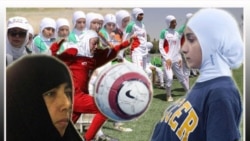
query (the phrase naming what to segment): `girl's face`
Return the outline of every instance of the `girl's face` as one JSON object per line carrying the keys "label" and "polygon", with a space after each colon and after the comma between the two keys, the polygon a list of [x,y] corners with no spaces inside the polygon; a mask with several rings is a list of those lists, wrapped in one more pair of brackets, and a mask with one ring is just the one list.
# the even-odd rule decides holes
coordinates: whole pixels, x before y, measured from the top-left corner
{"label": "girl's face", "polygon": [[122,27],[123,29],[126,28],[126,27],[130,21],[130,17],[129,16],[124,18],[123,17],[122,23]]}
{"label": "girl's face", "polygon": [[56,128],[60,134],[62,136],[63,136],[67,127],[71,117],[72,108],[71,97],[72,93],[72,89],[67,83],[63,83],[58,86],[48,91],[43,94],[43,98],[47,107],[49,114],[53,124]]}
{"label": "girl's face", "polygon": [[52,38],[55,32],[55,29],[51,27],[47,27],[42,31],[44,32],[42,32],[44,37],[47,38]]}
{"label": "girl's face", "polygon": [[9,41],[12,46],[18,48],[22,47],[23,43],[24,44],[27,34],[27,30],[24,30],[20,28],[13,28],[9,29],[7,34],[8,38]]}
{"label": "girl's face", "polygon": [[99,19],[95,19],[91,21],[90,25],[90,29],[95,31],[98,32],[100,28],[100,20]]}
{"label": "girl's face", "polygon": [[142,13],[138,15],[137,18],[138,21],[142,21],[144,16],[144,14]]}
{"label": "girl's face", "polygon": [[99,30],[102,28],[104,21],[105,20],[99,20]]}
{"label": "girl's face", "polygon": [[108,33],[110,33],[114,31],[116,27],[115,23],[112,23],[110,22],[106,24],[105,27]]}
{"label": "girl's face", "polygon": [[66,38],[69,34],[69,27],[67,26],[61,26],[58,31],[58,36],[62,38]]}
{"label": "girl's face", "polygon": [[170,24],[169,28],[174,29],[175,29],[177,24],[176,20],[172,20],[170,23]]}
{"label": "girl's face", "polygon": [[187,27],[185,30],[184,34],[185,38],[185,41],[181,49],[184,54],[189,66],[189,67],[194,68],[200,68],[202,60],[202,54],[201,47],[198,40],[196,36],[191,29]]}
{"label": "girl's face", "polygon": [[79,18],[76,22],[75,28],[80,31],[84,30],[84,29],[86,25],[86,19],[84,18]]}
{"label": "girl's face", "polygon": [[97,37],[93,38],[92,37],[89,41],[90,50],[91,54],[95,54],[94,53],[99,44],[99,38]]}

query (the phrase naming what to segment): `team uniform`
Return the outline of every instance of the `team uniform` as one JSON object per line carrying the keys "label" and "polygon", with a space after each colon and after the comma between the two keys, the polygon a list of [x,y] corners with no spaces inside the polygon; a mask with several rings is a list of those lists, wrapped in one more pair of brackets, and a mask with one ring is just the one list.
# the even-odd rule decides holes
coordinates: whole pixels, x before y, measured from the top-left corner
{"label": "team uniform", "polygon": [[[167,97],[170,98],[171,98],[171,88],[173,81],[173,71],[174,73],[181,84],[186,91],[189,89],[188,86],[187,82],[184,76],[183,71],[181,67],[180,62],[182,62],[181,53],[180,55],[181,40],[181,36],[179,32],[178,33],[175,29],[169,28],[161,31],[160,35],[159,46],[159,50],[163,58],[163,62],[162,60],[164,73],[166,80],[166,87]],[[175,19],[175,17],[171,16],[166,16],[169,23],[169,25],[171,21]],[[170,60],[172,64],[170,69],[167,68],[167,60]],[[173,101],[171,100],[173,99],[169,100],[167,101]],[[168,18],[169,17],[169,21]]]}
{"label": "team uniform", "polygon": [[[74,95],[73,114],[72,119],[74,123],[76,122],[82,113],[90,113],[95,114],[95,116],[92,122],[85,135],[85,139],[88,140],[93,139],[98,130],[100,129],[103,124],[107,119],[98,109],[96,105],[93,97],[89,95],[88,86],[90,77],[95,69],[101,66],[115,58],[118,52],[129,45],[128,41],[126,41],[119,45],[118,45],[111,49],[109,48],[102,50],[104,49],[96,49],[95,53],[93,56],[87,57],[85,56],[89,56],[87,52],[88,51],[83,51],[82,53],[80,49],[78,53],[78,50],[74,48],[70,48],[66,50],[63,54],[58,55],[59,58],[65,62],[71,71],[74,84],[74,89],[75,94]],[[53,55],[56,55],[57,50],[59,49],[58,44],[54,44],[51,48]],[[94,33],[87,32],[85,36],[87,39],[87,36],[92,36],[88,34],[93,34]],[[89,44],[87,40],[86,44]]]}
{"label": "team uniform", "polygon": [[241,104],[240,96],[236,86],[235,85],[233,80],[229,77],[220,77],[204,82],[196,83],[193,87],[191,92],[187,95],[186,99],[182,99],[177,101],[165,111],[164,115],[159,123],[155,127],[155,129],[152,135],[151,141],[237,141],[240,137],[240,133],[237,127],[239,126],[242,109]]}
{"label": "team uniform", "polygon": [[137,38],[135,38],[131,45],[131,50],[132,62],[136,64],[138,66],[143,68],[143,70],[145,70],[147,58],[146,56],[148,53],[147,46],[146,48],[147,38],[147,34],[145,26],[143,22],[137,20],[138,15],[142,13],[143,15],[143,10],[139,8],[134,8],[132,14],[134,21],[131,21],[127,26],[125,30],[124,40],[125,39],[126,39],[134,34],[137,35]]}

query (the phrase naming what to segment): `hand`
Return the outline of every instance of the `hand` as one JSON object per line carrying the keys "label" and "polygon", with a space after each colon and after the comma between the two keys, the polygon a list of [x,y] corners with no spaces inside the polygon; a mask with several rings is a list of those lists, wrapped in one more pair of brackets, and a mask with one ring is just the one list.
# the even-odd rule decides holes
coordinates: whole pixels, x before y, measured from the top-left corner
{"label": "hand", "polygon": [[172,65],[172,61],[169,59],[167,60],[166,61],[166,66],[168,70],[171,69]]}
{"label": "hand", "polygon": [[50,47],[50,48],[52,55],[56,55],[56,53],[60,48],[60,47],[65,40],[66,39],[63,39],[58,42],[54,42]]}
{"label": "hand", "polygon": [[182,65],[182,60],[179,60],[178,63],[178,64],[181,69]]}
{"label": "hand", "polygon": [[150,69],[153,71],[157,70],[156,69],[155,67],[151,66],[150,65]]}
{"label": "hand", "polygon": [[138,39],[136,34],[133,34],[128,40],[129,43],[131,43],[136,39]]}

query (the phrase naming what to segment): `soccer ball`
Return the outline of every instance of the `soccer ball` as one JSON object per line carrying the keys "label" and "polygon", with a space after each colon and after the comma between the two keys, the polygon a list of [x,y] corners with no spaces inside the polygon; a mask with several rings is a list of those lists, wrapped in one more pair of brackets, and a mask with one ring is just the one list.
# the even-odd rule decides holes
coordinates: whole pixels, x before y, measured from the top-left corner
{"label": "soccer ball", "polygon": [[100,111],[107,117],[112,120],[117,121],[128,121],[137,118],[143,114],[147,109],[152,99],[153,90],[151,82],[146,73],[142,69],[135,65],[131,63],[119,63],[103,70],[98,76],[95,84],[94,91],[94,95],[95,101]]}

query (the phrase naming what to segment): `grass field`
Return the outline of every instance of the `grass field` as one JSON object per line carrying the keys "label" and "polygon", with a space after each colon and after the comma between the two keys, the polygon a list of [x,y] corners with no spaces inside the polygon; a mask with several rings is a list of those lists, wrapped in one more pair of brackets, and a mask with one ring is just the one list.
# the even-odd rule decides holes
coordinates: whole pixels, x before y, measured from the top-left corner
{"label": "grass field", "polygon": [[[120,132],[113,129],[112,122],[109,121],[104,125],[103,130],[105,134],[118,138],[121,141],[148,141],[151,135],[153,129],[156,122],[160,120],[161,117],[163,112],[171,103],[172,102],[166,102],[165,97],[165,90],[161,89],[159,89],[155,87],[154,90],[154,94],[152,102],[149,108],[145,114],[137,120],[128,122],[123,126],[125,127],[129,127],[133,129],[133,132]],[[243,100],[243,67],[240,68],[240,69],[233,71],[233,74],[236,82],[240,90],[242,98]],[[173,95],[175,100],[183,96],[185,96],[185,93],[181,86],[176,79],[173,84],[173,91],[172,89]],[[196,79],[196,77],[192,78],[190,78],[190,86],[194,84],[194,82]],[[241,124],[241,131],[243,137],[243,121]]]}

